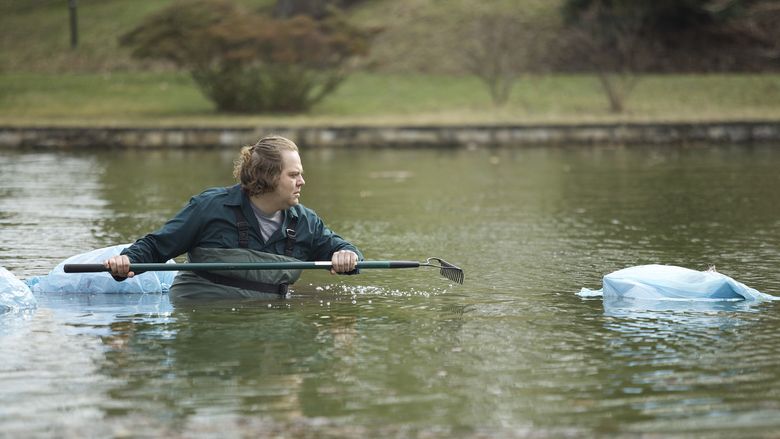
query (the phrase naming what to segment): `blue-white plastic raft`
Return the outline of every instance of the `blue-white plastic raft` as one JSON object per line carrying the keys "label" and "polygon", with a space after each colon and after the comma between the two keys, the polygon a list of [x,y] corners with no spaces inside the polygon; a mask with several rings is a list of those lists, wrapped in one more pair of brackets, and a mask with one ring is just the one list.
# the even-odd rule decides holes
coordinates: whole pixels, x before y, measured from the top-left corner
{"label": "blue-white plastic raft", "polygon": [[626,268],[604,275],[602,289],[596,290],[582,288],[578,295],[582,297],[602,297],[606,300],[623,300],[697,302],[763,301],[780,300],[780,298],[760,292],[714,270],[698,271],[677,266],[663,265],[644,265]]}
{"label": "blue-white plastic raft", "polygon": [[[156,294],[168,293],[176,273],[175,271],[146,272],[120,282],[116,281],[108,272],[92,273],[64,273],[64,264],[87,264],[102,263],[111,256],[117,255],[131,244],[122,244],[98,249],[71,257],[58,264],[48,275],[31,278],[27,280],[27,284],[33,293],[115,293]],[[175,263],[172,259],[167,263]]]}
{"label": "blue-white plastic raft", "polygon": [[13,312],[22,310],[36,308],[37,302],[29,287],[22,281],[17,278],[9,271],[3,267],[0,267],[0,314],[8,312]]}
{"label": "blue-white plastic raft", "polygon": [[[167,294],[175,276],[176,271],[146,272],[120,282],[113,279],[107,272],[97,273],[65,273],[63,268],[66,263],[101,263],[110,257],[118,254],[130,244],[123,244],[94,250],[73,256],[61,262],[46,275],[33,277],[24,281],[17,278],[4,267],[0,267],[0,314],[10,312],[35,308],[37,304],[36,296],[50,293],[75,294]],[[172,259],[167,263],[175,263]]]}

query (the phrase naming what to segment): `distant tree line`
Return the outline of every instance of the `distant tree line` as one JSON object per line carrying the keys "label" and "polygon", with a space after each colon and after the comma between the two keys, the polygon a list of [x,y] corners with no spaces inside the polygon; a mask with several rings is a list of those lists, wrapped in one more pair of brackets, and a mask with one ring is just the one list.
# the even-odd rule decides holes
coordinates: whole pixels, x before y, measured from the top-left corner
{"label": "distant tree line", "polygon": [[771,0],[566,0],[562,11],[565,21],[565,32],[559,47],[557,65],[561,70],[588,71],[598,74],[613,112],[623,111],[626,99],[637,82],[639,73],[732,72],[775,70],[780,66],[780,33],[777,26],[780,22],[780,2]]}
{"label": "distant tree line", "polygon": [[625,110],[627,100],[639,80],[641,74],[656,73],[777,71],[780,67],[780,0],[564,0],[561,11],[562,24],[553,37],[529,16],[529,12],[512,6],[510,2],[494,0],[489,7],[475,9],[464,50],[466,67],[485,83],[495,104],[500,105],[508,100],[514,83],[525,73],[542,70],[561,72],[585,72],[597,74],[612,112],[621,112]]}
{"label": "distant tree line", "polygon": [[[637,67],[640,71],[655,72],[715,71],[753,71],[780,68],[780,1],[770,0],[566,0],[562,11],[566,21],[566,29],[586,28],[593,38],[602,41],[606,49],[616,50],[617,40],[628,37],[637,39],[635,47],[642,52],[642,59]],[[583,69],[587,64],[568,63],[568,68]],[[576,51],[581,48],[575,44]]]}
{"label": "distant tree line", "polygon": [[[553,37],[528,11],[507,0],[487,0],[483,2],[459,1],[442,2],[440,8],[468,8],[468,22],[462,24],[462,66],[483,82],[496,106],[507,102],[515,82],[528,72],[541,70],[596,73],[614,112],[624,111],[626,101],[642,73],[777,70],[780,65],[780,0],[564,0],[560,14],[561,22]],[[220,111],[243,112],[303,112],[337,89],[355,65],[355,60],[368,54],[377,30],[363,28],[350,23],[343,12],[365,0],[278,0],[265,11],[245,10],[231,0],[176,0],[171,6],[151,16],[120,39],[122,44],[133,48],[134,56],[166,60],[191,73],[194,80]]]}

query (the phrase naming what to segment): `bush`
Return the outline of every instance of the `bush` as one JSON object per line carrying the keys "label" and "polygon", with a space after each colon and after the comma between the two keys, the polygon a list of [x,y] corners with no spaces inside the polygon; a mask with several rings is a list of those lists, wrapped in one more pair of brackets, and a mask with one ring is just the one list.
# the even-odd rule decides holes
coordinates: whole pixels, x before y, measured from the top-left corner
{"label": "bush", "polygon": [[335,89],[348,76],[350,60],[367,53],[371,32],[352,27],[337,12],[320,21],[306,16],[297,16],[285,19],[275,19],[245,10],[228,0],[181,0],[144,21],[140,26],[121,37],[120,43],[134,48],[133,54],[138,57],[168,60],[181,68],[189,70],[204,94],[212,100],[220,111],[241,112],[297,112],[307,110]]}

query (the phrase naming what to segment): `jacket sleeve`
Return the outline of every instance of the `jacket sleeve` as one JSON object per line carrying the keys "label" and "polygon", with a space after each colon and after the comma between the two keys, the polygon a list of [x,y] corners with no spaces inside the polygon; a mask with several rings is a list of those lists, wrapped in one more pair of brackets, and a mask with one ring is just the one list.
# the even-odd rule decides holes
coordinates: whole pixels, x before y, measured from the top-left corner
{"label": "jacket sleeve", "polygon": [[[350,250],[354,252],[358,255],[358,260],[364,260],[363,255],[358,248],[328,228],[318,216],[314,215],[313,219],[314,223],[312,244],[313,242],[313,260],[330,260],[333,254],[340,250]],[[358,273],[357,270],[348,274]]]}
{"label": "jacket sleeve", "polygon": [[165,262],[188,251],[195,244],[203,219],[203,203],[200,203],[198,197],[193,197],[187,205],[158,230],[143,237],[121,252],[128,256],[131,262],[139,263],[158,262]]}

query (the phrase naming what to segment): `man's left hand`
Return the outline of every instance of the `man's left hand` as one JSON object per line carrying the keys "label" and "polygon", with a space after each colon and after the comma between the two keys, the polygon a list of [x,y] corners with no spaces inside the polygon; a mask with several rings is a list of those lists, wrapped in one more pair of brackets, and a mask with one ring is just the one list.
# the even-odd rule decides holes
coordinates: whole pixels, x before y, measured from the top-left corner
{"label": "man's left hand", "polygon": [[334,253],[331,260],[332,263],[331,274],[342,273],[346,273],[355,270],[359,258],[355,252],[348,250],[341,250]]}

